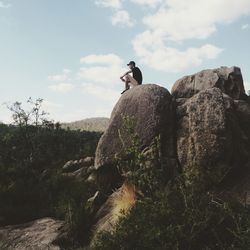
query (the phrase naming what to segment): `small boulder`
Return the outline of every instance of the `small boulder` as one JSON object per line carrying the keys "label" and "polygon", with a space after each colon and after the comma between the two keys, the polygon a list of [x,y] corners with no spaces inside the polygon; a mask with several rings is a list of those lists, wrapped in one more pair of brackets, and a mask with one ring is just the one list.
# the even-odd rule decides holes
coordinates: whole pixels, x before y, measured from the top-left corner
{"label": "small boulder", "polygon": [[94,157],[89,157],[91,156],[84,158],[81,163],[83,166],[88,167],[89,167],[94,165]]}
{"label": "small boulder", "polygon": [[72,172],[78,169],[79,167],[79,166],[78,162],[71,160],[67,162],[66,162],[62,168],[62,171],[65,173]]}
{"label": "small boulder", "polygon": [[94,157],[86,157],[86,158],[78,160],[71,160],[65,163],[63,167],[62,166],[63,173],[66,173],[73,172],[79,169],[85,167],[83,168],[87,168],[94,165]]}

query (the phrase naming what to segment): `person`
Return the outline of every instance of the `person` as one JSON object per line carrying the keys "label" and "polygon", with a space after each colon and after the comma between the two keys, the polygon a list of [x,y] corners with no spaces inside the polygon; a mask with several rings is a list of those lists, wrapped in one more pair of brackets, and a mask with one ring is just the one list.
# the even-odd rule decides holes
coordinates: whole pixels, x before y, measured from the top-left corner
{"label": "person", "polygon": [[[142,83],[143,78],[142,75],[141,70],[137,67],[135,62],[134,61],[130,61],[127,65],[128,66],[130,70],[120,77],[121,80],[125,82],[125,88],[123,92],[120,94],[122,94],[128,90],[129,90],[130,87],[135,87],[133,86],[141,85]],[[132,76],[129,74],[132,73]]]}

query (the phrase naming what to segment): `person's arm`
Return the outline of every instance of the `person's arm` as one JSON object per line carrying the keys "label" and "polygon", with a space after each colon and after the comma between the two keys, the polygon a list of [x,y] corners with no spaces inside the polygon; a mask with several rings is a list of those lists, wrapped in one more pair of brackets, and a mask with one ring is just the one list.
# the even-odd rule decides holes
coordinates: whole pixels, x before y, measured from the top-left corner
{"label": "person's arm", "polygon": [[120,77],[120,79],[124,79],[122,78],[125,77],[127,74],[132,73],[132,70],[129,71],[125,73],[125,74]]}

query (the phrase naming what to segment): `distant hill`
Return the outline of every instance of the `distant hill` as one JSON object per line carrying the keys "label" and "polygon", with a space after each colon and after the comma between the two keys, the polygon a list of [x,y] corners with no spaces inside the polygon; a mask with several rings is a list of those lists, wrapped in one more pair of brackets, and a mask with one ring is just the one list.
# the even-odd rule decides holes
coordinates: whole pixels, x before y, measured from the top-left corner
{"label": "distant hill", "polygon": [[96,118],[90,118],[77,121],[68,123],[62,123],[62,128],[66,129],[68,128],[72,130],[78,130],[92,131],[101,132],[105,131],[107,127],[109,122],[109,118],[102,117],[98,117]]}

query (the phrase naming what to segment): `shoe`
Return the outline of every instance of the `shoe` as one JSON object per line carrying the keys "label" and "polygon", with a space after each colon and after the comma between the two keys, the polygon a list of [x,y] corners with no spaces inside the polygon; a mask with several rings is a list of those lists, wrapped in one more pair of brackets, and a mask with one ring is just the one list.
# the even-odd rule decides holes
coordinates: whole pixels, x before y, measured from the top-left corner
{"label": "shoe", "polygon": [[130,89],[125,89],[125,90],[120,93],[123,94],[128,90]]}

